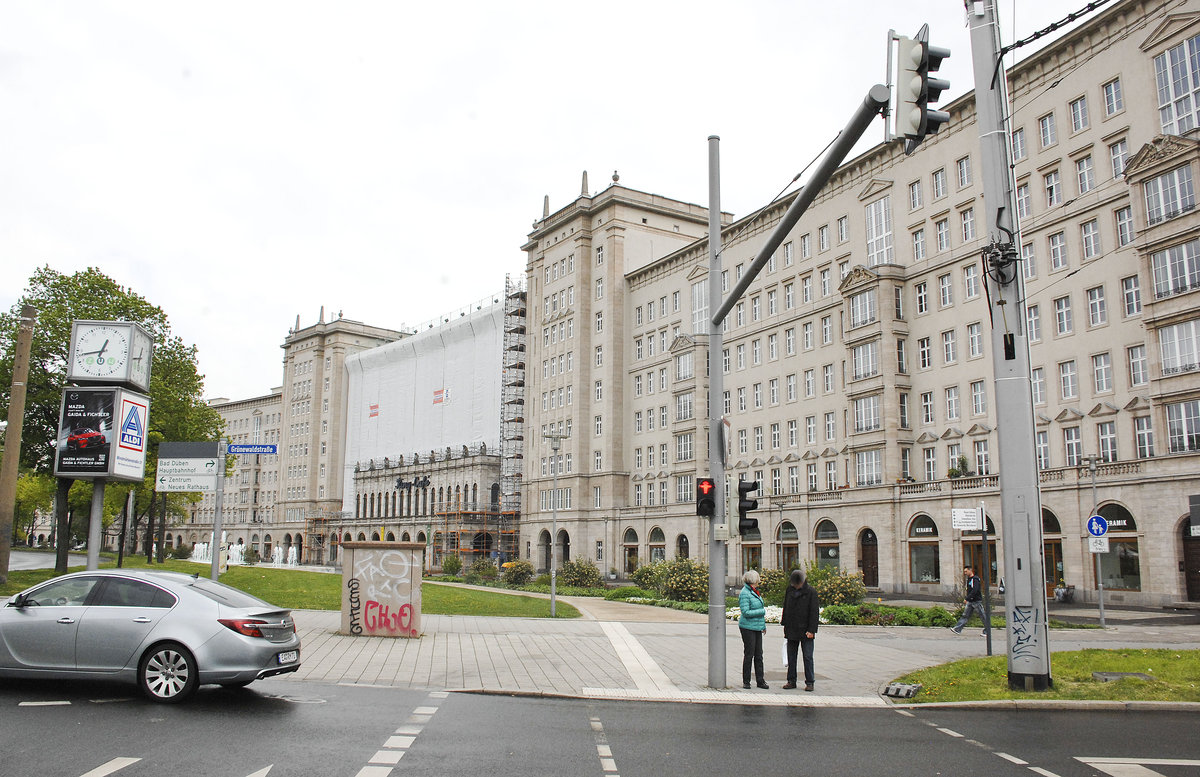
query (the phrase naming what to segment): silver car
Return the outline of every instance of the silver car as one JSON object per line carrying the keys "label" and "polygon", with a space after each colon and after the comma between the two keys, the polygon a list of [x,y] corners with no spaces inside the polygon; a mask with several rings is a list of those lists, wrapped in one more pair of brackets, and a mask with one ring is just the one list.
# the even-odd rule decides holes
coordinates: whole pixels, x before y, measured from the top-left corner
{"label": "silver car", "polygon": [[163,571],[123,570],[95,570],[59,576],[14,596],[0,609],[0,676],[81,679],[117,679],[136,683],[152,701],[168,703],[183,701],[202,683],[241,687],[257,679],[296,671],[300,666],[300,643],[290,611],[276,607],[230,586],[194,575]]}

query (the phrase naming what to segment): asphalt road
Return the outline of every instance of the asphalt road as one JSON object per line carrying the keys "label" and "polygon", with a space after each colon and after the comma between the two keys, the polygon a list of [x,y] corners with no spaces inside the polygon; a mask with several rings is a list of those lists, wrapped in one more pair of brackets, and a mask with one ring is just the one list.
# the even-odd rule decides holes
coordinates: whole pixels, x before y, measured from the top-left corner
{"label": "asphalt road", "polygon": [[[9,570],[25,570],[51,568],[55,566],[55,553],[51,551],[39,551],[19,550],[14,548],[11,552]],[[81,566],[86,565],[87,558],[85,554],[77,554],[71,553],[69,557],[69,566]]]}
{"label": "asphalt road", "polygon": [[236,692],[207,686],[187,705],[153,705],[122,685],[22,681],[0,685],[0,772],[44,777],[198,775],[217,777],[282,777],[289,775],[332,777],[474,777],[557,777],[583,775],[598,777],[695,777],[701,775],[955,775],[1081,777],[1098,775],[1188,777],[1200,776],[1200,751],[1194,712],[1146,712],[787,708],[508,697],[267,680]]}

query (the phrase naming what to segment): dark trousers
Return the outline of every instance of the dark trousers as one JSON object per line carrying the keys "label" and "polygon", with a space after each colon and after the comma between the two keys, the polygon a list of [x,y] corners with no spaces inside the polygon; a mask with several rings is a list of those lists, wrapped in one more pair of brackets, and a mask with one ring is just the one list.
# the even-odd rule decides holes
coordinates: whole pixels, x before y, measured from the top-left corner
{"label": "dark trousers", "polygon": [[764,683],[763,637],[764,632],[745,629],[739,629],[742,637],[744,649],[743,668],[743,684],[749,684],[751,680],[751,667],[753,666],[754,673],[758,684]]}
{"label": "dark trousers", "polygon": [[797,661],[798,653],[802,654],[805,682],[807,686],[815,683],[815,673],[813,656],[814,652],[815,639],[802,638],[798,640],[787,640],[787,683],[795,686],[797,677]]}

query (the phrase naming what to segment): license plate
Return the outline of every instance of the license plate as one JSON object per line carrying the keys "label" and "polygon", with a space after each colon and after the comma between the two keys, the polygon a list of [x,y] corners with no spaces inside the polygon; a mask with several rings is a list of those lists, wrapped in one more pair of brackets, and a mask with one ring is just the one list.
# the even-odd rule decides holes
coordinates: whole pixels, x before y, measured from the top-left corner
{"label": "license plate", "polygon": [[298,651],[293,650],[291,651],[287,651],[277,654],[277,660],[279,664],[287,664],[296,662],[298,659]]}

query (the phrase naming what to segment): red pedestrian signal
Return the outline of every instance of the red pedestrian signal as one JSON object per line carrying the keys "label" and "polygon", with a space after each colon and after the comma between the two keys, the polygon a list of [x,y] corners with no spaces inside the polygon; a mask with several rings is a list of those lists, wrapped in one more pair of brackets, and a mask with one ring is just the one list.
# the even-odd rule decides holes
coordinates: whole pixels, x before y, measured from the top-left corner
{"label": "red pedestrian signal", "polygon": [[696,484],[696,514],[701,517],[714,517],[716,504],[715,501],[715,481],[711,478],[698,478]]}

